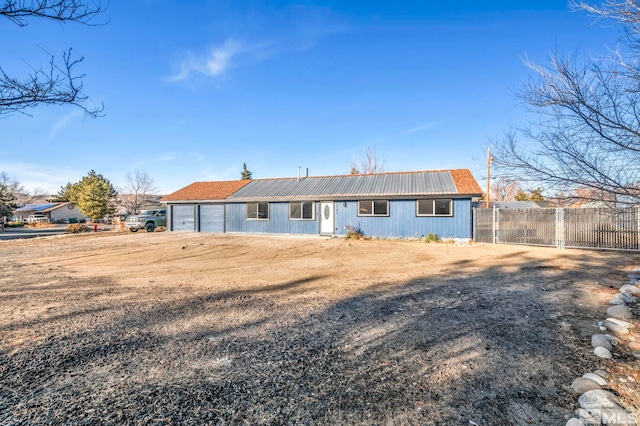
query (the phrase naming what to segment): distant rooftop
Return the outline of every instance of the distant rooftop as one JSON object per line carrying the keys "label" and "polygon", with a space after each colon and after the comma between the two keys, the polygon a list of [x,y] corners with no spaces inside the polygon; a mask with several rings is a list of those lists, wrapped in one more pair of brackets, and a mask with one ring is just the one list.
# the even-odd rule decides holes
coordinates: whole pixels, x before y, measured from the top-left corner
{"label": "distant rooftop", "polygon": [[61,203],[50,203],[48,204],[26,204],[23,206],[15,210],[15,212],[30,211],[41,211],[49,209],[56,206]]}

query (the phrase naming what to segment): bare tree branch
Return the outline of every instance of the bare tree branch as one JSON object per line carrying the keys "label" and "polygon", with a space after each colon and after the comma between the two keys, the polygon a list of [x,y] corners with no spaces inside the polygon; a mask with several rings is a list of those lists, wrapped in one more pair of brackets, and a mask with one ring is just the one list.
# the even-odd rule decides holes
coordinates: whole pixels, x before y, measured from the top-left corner
{"label": "bare tree branch", "polygon": [[73,68],[78,64],[83,61],[84,57],[74,57],[73,50],[69,49],[63,56],[63,62],[61,66],[57,65],[53,56],[51,57],[48,69],[39,68],[22,80],[9,76],[0,66],[0,116],[19,112],[27,114],[22,110],[43,104],[50,105],[70,104],[81,108],[89,116],[95,118],[102,114],[104,107],[95,105],[87,106],[89,99],[83,92],[83,85],[81,81],[85,74],[73,75]]}
{"label": "bare tree branch", "polygon": [[589,58],[581,62],[576,54],[564,55],[556,50],[552,51],[547,65],[536,64],[526,59],[525,63],[535,74],[519,93],[529,110],[538,114],[538,119],[524,126],[511,129],[498,144],[494,152],[495,166],[502,175],[535,184],[542,184],[548,189],[566,193],[582,188],[596,194],[605,193],[628,199],[640,200],[640,64],[637,59],[640,52],[640,8],[635,1],[622,1],[608,0],[600,6],[592,6],[584,2],[574,3],[575,8],[586,11],[603,19],[613,19],[615,23],[624,27],[623,37],[628,37],[626,47],[599,59]]}
{"label": "bare tree branch", "polygon": [[365,149],[365,156],[361,161],[355,157],[352,158],[349,164],[351,174],[371,174],[385,172],[386,170],[386,162],[383,157],[378,154],[376,150],[366,146]]}
{"label": "bare tree branch", "polygon": [[92,22],[94,18],[106,9],[100,1],[94,1],[88,2],[76,0],[5,0],[0,7],[0,16],[4,16],[19,26],[28,26],[28,18],[42,18],[62,22],[76,22],[88,25],[97,25]]}
{"label": "bare tree branch", "polygon": [[[103,104],[96,105],[84,94],[82,80],[86,75],[75,73],[75,69],[85,58],[74,54],[71,48],[62,55],[62,61],[56,61],[52,55],[47,67],[34,68],[32,72],[24,77],[15,77],[8,74],[4,68],[0,67],[0,117],[18,112],[28,115],[24,110],[41,105],[59,105],[68,104],[81,108],[87,116],[94,117],[102,116]],[[87,25],[100,25],[93,23],[93,19],[106,9],[100,1],[58,0],[4,0],[0,5],[0,17],[4,17],[22,27],[27,26],[29,18],[36,18],[54,20],[60,22],[75,22]]]}

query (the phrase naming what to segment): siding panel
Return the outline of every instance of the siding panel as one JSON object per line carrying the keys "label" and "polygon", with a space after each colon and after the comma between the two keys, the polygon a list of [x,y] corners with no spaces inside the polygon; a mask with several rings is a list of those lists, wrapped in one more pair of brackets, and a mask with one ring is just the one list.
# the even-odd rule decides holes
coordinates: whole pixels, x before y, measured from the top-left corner
{"label": "siding panel", "polygon": [[[416,199],[409,200],[390,200],[389,217],[357,217],[357,201],[340,201],[335,203],[335,223],[337,235],[345,235],[347,227],[358,228],[366,235],[384,238],[407,238],[420,237],[433,233],[442,238],[471,238],[471,204],[470,199],[453,199],[453,217],[416,217]],[[319,234],[318,212],[319,202],[315,203],[316,213],[313,221],[292,221],[288,219],[288,203],[279,203],[271,202],[270,207],[269,220],[246,220],[246,203],[227,204],[226,221],[226,232],[300,234]]]}
{"label": "siding panel", "polygon": [[[289,220],[289,202],[273,202],[269,204],[269,220],[246,220],[246,203],[235,203],[227,204],[226,219],[226,232],[263,233],[296,234],[318,234],[319,232],[317,215],[314,216],[314,220]],[[315,203],[316,213],[319,206]]]}
{"label": "siding panel", "polygon": [[387,238],[418,238],[433,233],[442,238],[471,238],[471,204],[469,199],[454,199],[453,204],[453,217],[416,217],[416,200],[394,200],[390,201],[388,217],[357,217],[357,201],[335,202],[336,234],[345,236],[347,227],[357,228],[365,235]]}

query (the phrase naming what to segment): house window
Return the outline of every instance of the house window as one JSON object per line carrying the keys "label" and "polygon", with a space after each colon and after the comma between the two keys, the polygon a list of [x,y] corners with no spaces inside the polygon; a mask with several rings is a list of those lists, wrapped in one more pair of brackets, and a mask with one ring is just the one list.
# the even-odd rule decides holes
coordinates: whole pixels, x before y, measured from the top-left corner
{"label": "house window", "polygon": [[314,220],[314,207],[315,203],[311,201],[305,201],[301,202],[289,202],[289,220]]}
{"label": "house window", "polygon": [[250,219],[269,220],[269,202],[247,202],[246,218]]}
{"label": "house window", "polygon": [[433,199],[431,200],[417,200],[417,216],[453,216],[453,200],[449,199]]}
{"label": "house window", "polygon": [[368,200],[366,201],[358,201],[358,216],[389,216],[389,200]]}

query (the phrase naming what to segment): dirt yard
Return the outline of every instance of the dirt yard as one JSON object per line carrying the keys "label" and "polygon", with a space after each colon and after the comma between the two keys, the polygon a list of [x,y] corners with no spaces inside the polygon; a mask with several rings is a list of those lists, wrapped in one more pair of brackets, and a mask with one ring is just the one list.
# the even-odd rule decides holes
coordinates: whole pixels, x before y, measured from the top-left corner
{"label": "dirt yard", "polygon": [[150,233],[105,233],[0,242],[0,424],[304,424],[563,425],[578,402],[568,385],[583,373],[611,366],[595,358],[589,343],[597,321],[604,319],[608,301],[626,279],[627,270],[640,265],[640,255],[484,244],[462,246],[401,241],[351,241],[335,238]]}

